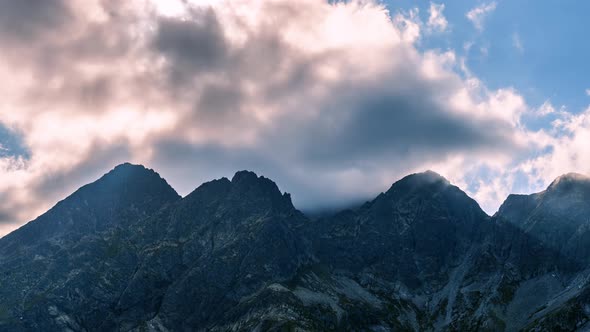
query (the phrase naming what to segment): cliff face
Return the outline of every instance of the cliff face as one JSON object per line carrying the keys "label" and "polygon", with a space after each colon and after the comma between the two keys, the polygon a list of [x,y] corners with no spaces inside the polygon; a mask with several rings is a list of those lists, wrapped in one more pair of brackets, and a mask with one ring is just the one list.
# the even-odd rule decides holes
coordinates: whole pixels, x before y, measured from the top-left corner
{"label": "cliff face", "polygon": [[294,208],[289,195],[280,192],[275,182],[247,171],[238,172],[231,180],[224,178],[205,183],[183,199],[154,171],[125,163],[94,183],[83,187],[42,216],[0,240],[0,331],[70,331],[295,330],[516,330],[528,327],[584,326],[589,317],[586,312],[585,265],[578,255],[571,255],[583,242],[579,225],[573,233],[568,226],[556,235],[578,240],[576,247],[558,246],[537,231],[546,221],[569,211],[568,223],[583,219],[584,211],[590,208],[584,190],[560,180],[547,190],[553,193],[510,197],[495,217],[488,217],[470,197],[434,172],[409,175],[365,205],[313,221]]}

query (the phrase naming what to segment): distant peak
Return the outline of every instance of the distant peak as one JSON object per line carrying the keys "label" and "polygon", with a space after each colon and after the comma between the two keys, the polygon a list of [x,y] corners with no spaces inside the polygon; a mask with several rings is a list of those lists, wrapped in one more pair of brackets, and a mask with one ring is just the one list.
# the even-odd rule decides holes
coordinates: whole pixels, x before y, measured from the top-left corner
{"label": "distant peak", "polygon": [[399,189],[403,191],[412,191],[417,190],[422,188],[431,187],[435,188],[442,189],[450,186],[450,182],[445,178],[437,173],[433,171],[428,170],[424,172],[411,174],[405,177],[394,183],[388,191],[389,192]]}
{"label": "distant peak", "polygon": [[243,188],[256,187],[264,188],[265,191],[270,192],[275,192],[280,194],[278,187],[275,182],[263,176],[258,176],[256,173],[246,170],[236,172],[231,181],[232,185]]}
{"label": "distant peak", "polygon": [[[145,187],[145,190],[152,191],[161,191],[164,195],[174,197],[179,197],[175,190],[156,172],[141,165],[126,162],[116,166],[102,177],[90,185],[85,186],[89,191],[90,188],[98,186],[104,188],[118,188],[121,186]],[[115,191],[119,189],[111,189]]]}
{"label": "distant peak", "polygon": [[558,177],[554,182],[557,181],[567,180],[570,181],[590,181],[590,178],[587,176],[580,173],[572,172],[568,173],[567,173]]}
{"label": "distant peak", "polygon": [[241,171],[236,172],[231,181],[232,183],[249,182],[253,182],[257,180],[259,176],[255,173],[251,171],[245,170],[243,170]]}
{"label": "distant peak", "polygon": [[425,170],[427,171],[420,173],[416,173],[412,175],[417,176],[419,176],[433,180],[438,181],[442,181],[449,182],[448,180],[438,173],[431,170]]}
{"label": "distant peak", "polygon": [[126,162],[113,167],[115,168],[108,173],[115,172],[120,172],[141,171],[149,171],[153,172],[154,171],[148,169],[144,166],[139,164],[134,164],[127,162]]}
{"label": "distant peak", "polygon": [[404,181],[413,183],[418,184],[427,184],[440,183],[451,184],[448,180],[439,174],[430,170],[424,172],[411,174],[401,179],[400,182]]}
{"label": "distant peak", "polygon": [[553,190],[562,188],[566,188],[576,184],[583,184],[590,185],[590,177],[582,174],[578,173],[571,172],[560,176],[557,178],[549,185],[548,190]]}
{"label": "distant peak", "polygon": [[443,209],[449,211],[455,211],[452,213],[462,214],[466,213],[476,215],[482,218],[487,218],[486,214],[480,207],[477,202],[470,197],[458,187],[451,184],[447,179],[432,170],[419,173],[411,174],[394,183],[388,191],[378,196],[374,202],[388,202],[385,204],[393,204],[396,206],[414,206],[418,205],[429,211],[434,211],[438,209]]}
{"label": "distant peak", "polygon": [[290,211],[294,210],[289,193],[282,193],[276,184],[271,180],[263,176],[258,176],[255,172],[244,170],[236,172],[231,181],[224,177],[220,179],[204,183],[184,198],[185,202],[193,202],[202,201],[209,202],[214,201],[227,200],[233,207],[245,206],[252,211],[252,209],[264,210],[273,209],[280,211]]}
{"label": "distant peak", "polygon": [[102,179],[117,178],[122,179],[139,178],[152,179],[156,181],[163,180],[158,173],[151,169],[146,168],[145,166],[138,164],[134,164],[127,162],[115,166],[115,167],[107,173],[106,173]]}
{"label": "distant peak", "polygon": [[256,173],[246,170],[236,172],[231,181],[232,189],[233,193],[239,193],[240,196],[249,196],[253,195],[257,197],[265,197],[270,199],[280,206],[288,207],[289,209],[293,208],[291,200],[290,194],[281,192],[276,183],[270,179],[263,176],[258,176]]}
{"label": "distant peak", "polygon": [[116,166],[115,165],[115,169],[130,168],[136,167],[145,168],[143,165],[137,164],[133,164],[129,162],[125,162],[123,163]]}

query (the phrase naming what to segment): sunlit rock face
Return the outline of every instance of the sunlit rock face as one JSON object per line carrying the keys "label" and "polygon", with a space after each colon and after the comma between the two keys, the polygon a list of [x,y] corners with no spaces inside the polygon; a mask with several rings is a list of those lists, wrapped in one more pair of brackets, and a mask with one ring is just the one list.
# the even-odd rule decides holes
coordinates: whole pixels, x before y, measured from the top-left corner
{"label": "sunlit rock face", "polygon": [[[468,330],[572,329],[588,323],[585,264],[568,251],[573,249],[558,247],[525,226],[528,216],[545,214],[547,219],[584,207],[587,181],[571,174],[557,180],[544,193],[531,196],[511,196],[496,217],[487,216],[473,199],[434,171],[410,175],[362,206],[312,220],[292,206],[290,194],[282,193],[273,181],[249,171],[238,171],[232,179],[223,178],[204,183],[183,199],[156,173],[141,166],[122,164],[95,182],[81,188],[42,216],[0,240],[0,331],[161,331],[324,330],[421,331]],[[553,209],[535,211],[545,204]],[[570,239],[576,234],[564,229]]]}

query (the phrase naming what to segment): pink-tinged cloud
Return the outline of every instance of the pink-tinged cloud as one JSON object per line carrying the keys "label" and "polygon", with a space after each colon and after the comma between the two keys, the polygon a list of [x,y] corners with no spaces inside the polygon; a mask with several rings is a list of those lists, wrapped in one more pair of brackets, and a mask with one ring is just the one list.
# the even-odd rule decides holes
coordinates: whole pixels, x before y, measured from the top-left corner
{"label": "pink-tinged cloud", "polygon": [[[417,50],[424,25],[417,11],[404,12],[390,11],[376,1],[327,2],[318,0],[220,1],[36,1],[0,2],[0,24],[15,24],[15,30],[0,29],[1,60],[0,75],[8,84],[0,84],[0,123],[18,132],[29,154],[0,157],[0,232],[5,232],[43,212],[59,199],[123,161],[133,161],[157,169],[183,195],[204,181],[247,168],[276,180],[283,190],[291,192],[298,208],[315,208],[345,204],[374,195],[407,173],[432,168],[465,187],[468,173],[483,167],[505,175],[517,170],[521,161],[514,158],[559,142],[546,133],[531,133],[520,124],[520,117],[530,110],[522,96],[512,88],[489,90],[463,66],[454,51]],[[486,195],[490,186],[508,188],[510,183],[483,183],[475,194],[490,212],[503,198]],[[432,22],[442,28],[441,16]]]}

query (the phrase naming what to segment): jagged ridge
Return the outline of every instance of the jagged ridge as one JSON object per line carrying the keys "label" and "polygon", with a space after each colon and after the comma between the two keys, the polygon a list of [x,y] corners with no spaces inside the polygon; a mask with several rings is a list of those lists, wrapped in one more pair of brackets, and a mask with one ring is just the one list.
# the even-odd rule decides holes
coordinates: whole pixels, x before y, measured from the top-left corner
{"label": "jagged ridge", "polygon": [[[488,217],[474,200],[435,172],[415,173],[393,184],[389,190],[359,208],[311,221],[293,207],[289,194],[281,193],[275,182],[248,171],[237,172],[231,180],[224,178],[206,183],[182,199],[158,174],[139,165],[122,164],[94,183],[82,188],[38,219],[0,240],[0,330],[23,331],[99,330],[152,331],[181,330],[269,330],[297,328],[303,330],[513,330],[525,327],[581,326],[587,322],[584,266],[567,258],[567,251],[546,244],[523,225],[548,210],[541,209],[565,198],[574,206],[583,206],[586,192],[579,189],[580,176],[568,175],[551,185],[546,192],[530,197],[512,195],[493,218]],[[563,318],[561,311],[575,312],[575,322]]]}

